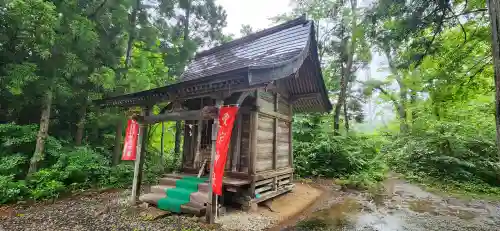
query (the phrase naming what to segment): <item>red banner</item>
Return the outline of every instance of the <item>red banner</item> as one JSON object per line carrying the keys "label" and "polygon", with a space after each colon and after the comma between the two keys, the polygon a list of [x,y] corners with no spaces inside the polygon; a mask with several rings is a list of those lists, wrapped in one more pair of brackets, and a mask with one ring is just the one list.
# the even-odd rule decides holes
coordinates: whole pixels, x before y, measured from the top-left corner
{"label": "red banner", "polygon": [[235,105],[230,107],[222,107],[219,111],[219,128],[217,136],[216,145],[216,150],[214,166],[212,182],[212,189],[214,193],[218,195],[222,195],[222,184],[225,166],[227,158],[227,153],[231,138],[231,134],[233,129],[233,125],[235,120],[238,109]]}
{"label": "red banner", "polygon": [[122,155],[122,160],[136,160],[137,143],[139,127],[139,124],[134,120],[128,120],[128,124],[127,125],[125,138],[124,147]]}

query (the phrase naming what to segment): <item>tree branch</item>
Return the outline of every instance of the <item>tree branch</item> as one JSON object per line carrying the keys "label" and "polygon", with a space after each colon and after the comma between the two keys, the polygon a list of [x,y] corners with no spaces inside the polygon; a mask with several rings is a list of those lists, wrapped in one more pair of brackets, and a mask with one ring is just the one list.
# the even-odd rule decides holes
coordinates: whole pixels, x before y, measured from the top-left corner
{"label": "tree branch", "polygon": [[99,12],[106,4],[108,0],[103,0],[103,1],[97,8],[94,12],[88,15],[88,18],[92,19],[96,17],[96,16]]}

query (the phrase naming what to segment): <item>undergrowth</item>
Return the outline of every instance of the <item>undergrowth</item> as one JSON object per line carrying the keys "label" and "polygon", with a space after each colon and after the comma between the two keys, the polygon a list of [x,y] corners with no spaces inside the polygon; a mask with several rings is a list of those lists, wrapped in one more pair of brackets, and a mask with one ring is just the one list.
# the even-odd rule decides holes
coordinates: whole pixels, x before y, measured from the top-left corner
{"label": "undergrowth", "polygon": [[[115,166],[111,165],[109,155],[104,148],[95,148],[88,146],[76,147],[69,145],[69,142],[49,136],[46,148],[47,155],[40,169],[29,177],[26,173],[29,166],[29,157],[31,153],[29,147],[34,148],[37,127],[29,125],[0,124],[0,204],[24,200],[41,200],[58,197],[62,194],[92,188],[121,188],[132,184],[134,164],[131,160]],[[158,176],[164,173],[164,169],[174,169],[177,165],[175,161],[162,161],[157,152],[152,148],[148,148],[143,180],[151,184]]]}

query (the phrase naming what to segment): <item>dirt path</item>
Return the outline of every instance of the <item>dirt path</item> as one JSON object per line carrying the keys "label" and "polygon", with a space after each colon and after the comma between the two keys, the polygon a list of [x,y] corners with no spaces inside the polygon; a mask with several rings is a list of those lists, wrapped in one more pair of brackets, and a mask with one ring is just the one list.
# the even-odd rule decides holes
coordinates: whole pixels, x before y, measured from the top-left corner
{"label": "dirt path", "polygon": [[420,187],[391,176],[385,183],[385,190],[374,192],[343,191],[336,187],[332,187],[331,197],[322,203],[312,214],[302,217],[302,221],[293,226],[285,227],[284,230],[349,230],[384,231],[425,231],[434,230],[438,231],[467,230],[475,231],[488,230],[499,230],[500,224],[500,203],[481,200],[466,200],[449,197],[443,197],[424,191]]}

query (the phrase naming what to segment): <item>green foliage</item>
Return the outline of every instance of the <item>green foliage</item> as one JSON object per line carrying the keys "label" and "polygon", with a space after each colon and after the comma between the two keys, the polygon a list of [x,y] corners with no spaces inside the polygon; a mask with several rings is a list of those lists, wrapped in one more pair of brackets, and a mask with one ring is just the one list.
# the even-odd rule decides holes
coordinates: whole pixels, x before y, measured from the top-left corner
{"label": "green foliage", "polygon": [[45,198],[54,198],[59,196],[59,194],[65,190],[65,186],[63,182],[59,181],[63,179],[61,172],[57,171],[57,169],[41,169],[32,175],[28,183],[30,188],[29,193],[29,198],[32,199],[37,200]]}
{"label": "green foliage", "polygon": [[0,175],[0,204],[3,204],[8,202],[12,202],[17,200],[22,199],[27,190],[26,186],[24,181],[16,181],[12,175]]}
{"label": "green foliage", "polygon": [[466,105],[457,105],[449,104],[448,108],[440,110],[442,114],[447,115],[438,120],[434,117],[420,113],[414,124],[411,133],[406,136],[397,137],[388,145],[384,148],[384,152],[388,153],[389,162],[397,171],[406,173],[412,177],[456,185],[463,184],[466,191],[473,189],[470,184],[481,185],[479,191],[488,191],[492,187],[500,187],[499,174],[500,166],[496,152],[495,136],[494,121],[492,114],[493,106],[489,103],[477,99]]}
{"label": "green foliage", "polygon": [[384,141],[379,137],[360,134],[351,134],[347,136],[334,136],[332,128],[332,119],[331,115],[320,116],[314,115],[308,116],[296,116],[294,124],[294,161],[295,173],[302,177],[320,177],[337,178],[342,179],[342,183],[355,185],[360,188],[365,188],[370,186],[375,182],[383,180],[387,170],[384,159],[379,150]]}

